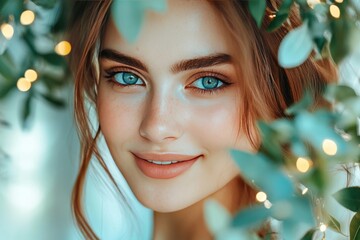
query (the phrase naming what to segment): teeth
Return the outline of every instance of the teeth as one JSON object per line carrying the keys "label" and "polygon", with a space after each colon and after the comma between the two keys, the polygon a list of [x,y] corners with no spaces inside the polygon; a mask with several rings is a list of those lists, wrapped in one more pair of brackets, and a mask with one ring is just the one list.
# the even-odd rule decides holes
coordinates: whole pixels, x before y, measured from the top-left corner
{"label": "teeth", "polygon": [[154,164],[161,165],[167,165],[179,162],[177,161],[159,161],[149,160],[145,160],[147,161]]}

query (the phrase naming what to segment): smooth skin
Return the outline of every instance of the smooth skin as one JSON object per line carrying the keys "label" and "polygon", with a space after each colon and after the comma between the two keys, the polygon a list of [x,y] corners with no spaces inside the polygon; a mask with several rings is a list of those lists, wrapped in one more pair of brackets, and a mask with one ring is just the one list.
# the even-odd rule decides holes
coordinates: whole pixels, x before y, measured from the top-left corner
{"label": "smooth skin", "polygon": [[[241,181],[238,176],[239,172],[228,152],[229,148],[234,148],[251,151],[250,143],[239,130],[240,120],[238,110],[241,106],[241,99],[239,95],[238,82],[233,53],[237,51],[228,31],[210,4],[205,1],[194,0],[190,1],[182,1],[169,0],[168,9],[164,14],[148,12],[138,38],[134,43],[127,42],[122,38],[111,19],[107,25],[100,56],[101,75],[98,85],[97,108],[101,129],[114,160],[140,202],[154,211],[155,220],[154,239],[210,239],[203,220],[203,201],[210,198],[216,199],[232,211],[240,207],[242,200]],[[135,162],[133,153],[172,153],[190,155],[200,155],[199,159],[185,172],[173,178],[159,179],[148,177],[141,172]]]}

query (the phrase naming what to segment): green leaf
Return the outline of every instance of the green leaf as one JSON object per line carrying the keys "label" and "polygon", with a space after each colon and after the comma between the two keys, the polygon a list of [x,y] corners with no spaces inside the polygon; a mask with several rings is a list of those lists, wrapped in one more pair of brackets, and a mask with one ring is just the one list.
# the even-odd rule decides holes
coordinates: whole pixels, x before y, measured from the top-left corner
{"label": "green leaf", "polygon": [[254,184],[267,194],[268,198],[270,202],[278,200],[287,199],[293,195],[294,191],[294,187],[292,182],[288,176],[276,165],[273,163],[262,154],[253,154],[236,150],[230,150],[231,155],[240,169],[242,176],[250,183]]}
{"label": "green leaf", "polygon": [[318,229],[311,229],[300,239],[303,240],[312,240],[314,235],[317,230]]}
{"label": "green leaf", "polygon": [[298,113],[305,110],[309,109],[313,102],[314,101],[312,96],[309,91],[306,91],[300,101],[297,102],[285,110],[285,113],[288,115],[290,115]]}
{"label": "green leaf", "polygon": [[254,205],[250,207],[242,210],[236,214],[234,218],[232,220],[232,226],[235,227],[239,227],[243,228],[247,227],[257,227],[271,216],[271,214],[270,210],[264,207],[264,205]]}
{"label": "green leaf", "polygon": [[335,84],[330,84],[332,85],[328,85],[326,89],[325,94],[326,99],[330,101],[334,100],[339,101],[343,101],[347,100],[351,98],[357,97],[355,90],[348,86]]}
{"label": "green leaf", "polygon": [[252,16],[256,22],[258,27],[261,27],[262,21],[265,14],[266,6],[266,1],[264,0],[253,0],[249,1],[249,9]]}
{"label": "green leaf", "polygon": [[333,195],[336,200],[343,206],[348,209],[355,212],[359,212],[360,210],[360,187],[354,186],[356,187],[352,187],[344,188],[340,190]]}
{"label": "green leaf", "polygon": [[271,32],[274,31],[280,27],[285,21],[288,17],[289,16],[288,13],[286,14],[277,14],[275,18],[272,20],[267,28],[267,31]]}
{"label": "green leaf", "polygon": [[340,222],[339,224],[339,221],[329,214],[328,216],[329,218],[328,223],[328,227],[332,228],[335,231],[342,234]]}
{"label": "green leaf", "polygon": [[50,9],[54,7],[57,2],[57,0],[30,0],[37,5],[42,7],[45,8]]}
{"label": "green leaf", "polygon": [[350,223],[350,240],[360,240],[360,212],[357,212],[352,219]]}
{"label": "green leaf", "polygon": [[290,9],[294,2],[294,0],[284,0],[281,5],[278,12],[277,12],[275,17],[270,23],[267,29],[269,31],[273,31],[280,27],[285,21],[289,16]]}
{"label": "green leaf", "polygon": [[0,75],[4,77],[5,79],[6,80],[10,82],[11,81],[15,81],[15,74],[13,71],[15,67],[15,66],[14,62],[13,64],[8,53],[6,52],[2,55],[0,55]]}
{"label": "green leaf", "polygon": [[343,18],[333,20],[330,25],[332,35],[330,43],[330,52],[333,59],[336,64],[340,63],[351,51],[351,44],[350,40],[353,29],[353,28],[357,28],[350,22]]}
{"label": "green leaf", "polygon": [[17,89],[16,88],[16,81],[12,81],[14,82],[11,82],[7,84],[1,85],[0,88],[0,100],[5,97],[11,92],[11,90]]}
{"label": "green leaf", "polygon": [[65,107],[66,106],[66,102],[64,100],[60,99],[57,98],[49,94],[46,94],[40,93],[41,98],[42,97],[49,103],[56,107],[61,108]]}
{"label": "green leaf", "polygon": [[135,41],[140,31],[140,29],[144,20],[145,14],[147,9],[151,9],[155,11],[164,11],[166,8],[166,0],[139,0],[135,1],[121,0],[114,0],[111,9],[111,15],[117,28],[119,31],[127,41],[131,42]]}
{"label": "green leaf", "polygon": [[29,93],[26,99],[23,107],[22,116],[22,124],[23,128],[26,128],[28,126],[29,122],[29,118],[31,111],[31,106],[32,94]]}
{"label": "green leaf", "polygon": [[308,27],[307,21],[305,21],[300,27],[296,28],[288,33],[284,38],[280,44],[278,54],[278,60],[280,65],[285,68],[291,68],[296,67],[302,64],[309,56],[313,49],[313,43],[312,39],[311,34]]}
{"label": "green leaf", "polygon": [[231,220],[231,215],[224,207],[214,200],[209,200],[207,201],[206,201],[204,206],[205,210],[205,220],[206,224],[210,231],[214,234],[216,234],[227,228]]}

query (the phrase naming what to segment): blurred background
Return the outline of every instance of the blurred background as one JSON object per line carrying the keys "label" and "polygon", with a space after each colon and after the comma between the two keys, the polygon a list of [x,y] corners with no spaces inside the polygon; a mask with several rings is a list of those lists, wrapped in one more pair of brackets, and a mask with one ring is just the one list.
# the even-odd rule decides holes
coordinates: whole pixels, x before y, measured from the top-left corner
{"label": "blurred background", "polygon": [[[70,208],[71,190],[78,170],[79,146],[73,114],[72,101],[72,84],[65,58],[72,49],[63,34],[67,21],[67,1],[47,0],[19,1],[1,0],[0,5],[0,164],[0,239],[83,239],[75,227]],[[137,202],[111,159],[103,140],[100,141],[101,148],[110,169],[133,206],[135,216],[133,220],[129,211],[122,203],[99,166],[94,163],[91,167],[86,189],[86,209],[94,229],[102,239],[129,239],[148,239],[151,233],[152,213]],[[360,51],[353,53],[340,67],[341,81],[353,87],[360,95]],[[342,222],[348,222],[352,214],[344,210],[338,211],[340,205],[334,201],[330,201],[331,213]],[[346,184],[346,176],[342,171],[334,170],[334,192]],[[351,184],[360,185],[358,173],[355,174]],[[334,234],[334,239],[347,239]],[[348,228],[345,224],[342,229],[346,232]]]}

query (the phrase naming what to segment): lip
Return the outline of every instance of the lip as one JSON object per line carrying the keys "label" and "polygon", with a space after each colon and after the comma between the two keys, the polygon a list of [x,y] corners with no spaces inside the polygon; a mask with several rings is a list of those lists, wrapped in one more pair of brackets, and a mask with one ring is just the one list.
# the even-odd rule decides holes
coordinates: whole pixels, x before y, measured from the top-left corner
{"label": "lip", "polygon": [[[188,170],[202,155],[188,155],[169,153],[133,153],[136,163],[140,170],[147,176],[151,178],[162,179],[168,179],[176,177]],[[165,165],[160,165],[153,163],[147,161],[149,160],[166,162],[164,161],[179,161],[176,163]]]}

